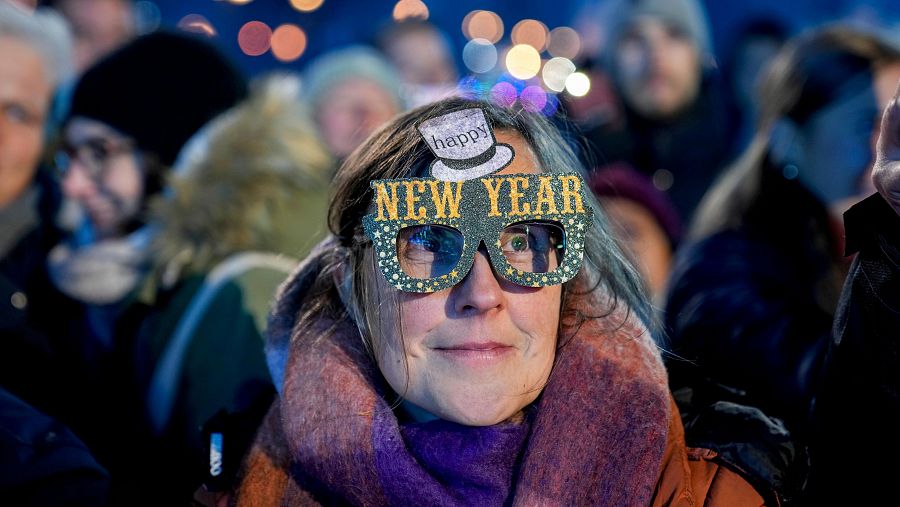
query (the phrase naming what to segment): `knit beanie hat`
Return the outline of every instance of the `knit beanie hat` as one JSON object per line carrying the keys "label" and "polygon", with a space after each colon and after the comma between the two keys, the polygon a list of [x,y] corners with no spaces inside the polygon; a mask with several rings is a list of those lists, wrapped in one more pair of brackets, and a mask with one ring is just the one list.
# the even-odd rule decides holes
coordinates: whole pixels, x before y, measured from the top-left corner
{"label": "knit beanie hat", "polygon": [[602,204],[605,197],[616,197],[626,199],[638,204],[650,212],[665,234],[673,250],[677,247],[682,237],[683,229],[681,220],[674,206],[666,194],[656,188],[648,177],[638,172],[625,163],[615,163],[593,172],[589,181],[589,186]]}
{"label": "knit beanie hat", "polygon": [[164,166],[171,166],[183,144],[208,121],[237,103],[247,94],[247,82],[216,48],[201,39],[184,34],[159,31],[138,38],[106,57],[87,70],[76,86],[68,118],[80,116],[102,122],[133,138],[140,149],[156,155]]}
{"label": "knit beanie hat", "polygon": [[705,12],[698,0],[614,0],[608,5],[609,11],[609,21],[607,33],[607,43],[604,47],[608,54],[613,53],[616,45],[623,34],[637,17],[645,16],[660,19],[666,23],[679,28],[692,40],[699,52],[701,58],[711,56],[712,52],[708,23]]}
{"label": "knit beanie hat", "polygon": [[388,92],[394,99],[399,109],[405,109],[404,100],[400,94],[401,84],[397,72],[387,60],[379,53],[373,49],[362,46],[354,46],[326,54],[315,60],[305,72],[304,97],[314,110],[320,106],[319,102],[324,99],[330,89],[343,82],[353,79],[364,79],[376,83]]}

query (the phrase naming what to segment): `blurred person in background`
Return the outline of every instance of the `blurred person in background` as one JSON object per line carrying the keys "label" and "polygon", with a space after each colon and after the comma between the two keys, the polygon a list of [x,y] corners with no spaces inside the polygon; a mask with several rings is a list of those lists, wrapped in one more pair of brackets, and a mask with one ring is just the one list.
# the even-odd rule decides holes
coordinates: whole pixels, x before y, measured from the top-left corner
{"label": "blurred person in background", "polygon": [[655,186],[669,194],[682,219],[687,221],[703,194],[729,158],[733,141],[733,115],[728,106],[726,94],[715,71],[708,25],[703,7],[697,0],[615,0],[610,6],[605,47],[607,67],[624,108],[624,117],[621,121],[599,125],[587,131],[586,136],[594,145],[599,166],[622,160],[652,178]]}
{"label": "blurred person in background", "polygon": [[57,164],[62,172],[62,188],[66,197],[77,204],[83,214],[72,235],[50,253],[50,270],[57,287],[70,297],[91,307],[91,330],[105,347],[111,344],[110,323],[122,302],[130,295],[149,268],[148,245],[153,233],[145,226],[147,205],[151,197],[162,191],[166,176],[183,144],[204,124],[246,95],[245,81],[225,58],[209,44],[193,37],[164,32],[157,32],[139,38],[94,65],[78,81],[64,128]]}
{"label": "blurred person in background", "polygon": [[620,163],[594,172],[591,176],[589,185],[607,214],[614,234],[641,274],[649,293],[656,304],[660,304],[671,268],[672,258],[682,234],[682,226],[676,210],[666,195],[655,187],[650,179],[624,164]]}
{"label": "blurred person in background", "polygon": [[454,51],[448,38],[438,27],[426,21],[410,20],[392,24],[380,33],[377,39],[377,46],[398,70],[402,83],[402,95],[408,107],[417,107],[453,95],[457,86],[458,74],[453,57]]}
{"label": "blurred person in background", "polygon": [[81,74],[102,57],[128,42],[136,36],[136,19],[133,2],[129,0],[44,0],[40,3],[58,11],[66,20],[71,28],[74,40],[74,44],[72,49],[76,74]]}
{"label": "blurred person in background", "polygon": [[62,235],[55,221],[60,202],[60,194],[52,173],[42,160],[46,135],[45,124],[54,90],[67,76],[71,68],[70,37],[63,20],[59,16],[43,11],[31,14],[4,0],[0,5],[0,115],[0,250],[0,322],[3,336],[0,358],[0,384],[44,410],[54,412],[57,393],[52,376],[41,374],[54,364],[61,347],[66,345],[49,325],[55,306],[52,285],[48,279],[44,263],[49,251]]}
{"label": "blurred person in background", "polygon": [[[141,459],[129,458],[129,479],[136,490],[154,490],[145,503],[160,505],[186,504],[209,472],[209,443],[199,429],[221,410],[229,414],[214,421],[225,440],[225,473],[233,473],[274,394],[261,339],[269,306],[278,286],[307,252],[324,237],[328,190],[334,162],[318,139],[310,117],[300,101],[298,79],[275,75],[256,84],[248,98],[204,127],[184,148],[166,194],[153,205],[149,221],[154,230],[152,274],[143,281],[139,296],[117,321],[117,336],[134,338],[127,364],[138,388],[132,396],[140,403],[137,435],[130,440],[141,442]],[[225,474],[213,477],[222,482]]]}
{"label": "blurred person in background", "polygon": [[669,285],[667,320],[674,352],[696,363],[670,362],[672,387],[693,386],[695,392],[727,386],[730,394],[783,419],[796,441],[803,442],[808,435],[808,411],[821,369],[847,264],[841,257],[841,230],[833,209],[847,199],[859,200],[870,159],[878,114],[891,92],[882,89],[886,75],[896,83],[900,69],[900,50],[876,35],[843,27],[829,27],[795,38],[779,53],[760,89],[760,124],[751,145],[705,197],[690,232],[690,243],[679,253]]}
{"label": "blurred person in background", "polygon": [[60,232],[55,226],[55,215],[59,202],[59,193],[47,167],[40,162],[45,140],[45,123],[54,89],[66,78],[71,67],[68,31],[61,17],[43,10],[31,13],[5,0],[0,0],[0,497],[10,505],[65,505],[80,506],[103,505],[108,488],[108,476],[81,441],[55,417],[62,413],[61,400],[69,394],[67,387],[78,381],[66,374],[77,357],[48,324],[61,317],[44,266],[47,251],[58,239]]}
{"label": "blurred person in background", "polygon": [[739,31],[731,51],[731,55],[724,69],[734,104],[740,117],[739,135],[737,137],[738,146],[743,150],[755,133],[760,107],[757,100],[757,89],[766,73],[768,66],[789,37],[788,29],[775,19],[761,18],[747,22]]}
{"label": "blurred person in background", "polygon": [[304,76],[304,95],[312,110],[313,117],[321,137],[333,157],[339,161],[344,159],[373,132],[405,108],[405,102],[400,94],[401,84],[396,71],[385,58],[372,48],[355,46],[325,54],[311,63]]}
{"label": "blurred person in background", "polygon": [[71,425],[112,473],[114,490],[120,473],[132,464],[126,460],[124,465],[115,459],[129,448],[118,435],[132,430],[133,399],[128,380],[134,377],[127,352],[133,336],[117,336],[114,331],[115,321],[139,294],[142,282],[151,271],[153,228],[146,225],[150,199],[162,192],[170,169],[184,143],[208,121],[246,96],[246,82],[224,57],[206,41],[181,34],[158,32],[142,36],[97,62],[82,75],[76,86],[55,162],[61,174],[63,194],[82,212],[73,232],[49,252],[48,266],[53,284],[80,309],[68,323],[70,335],[80,336],[81,355],[87,368],[82,380],[92,386],[74,400],[80,410]]}

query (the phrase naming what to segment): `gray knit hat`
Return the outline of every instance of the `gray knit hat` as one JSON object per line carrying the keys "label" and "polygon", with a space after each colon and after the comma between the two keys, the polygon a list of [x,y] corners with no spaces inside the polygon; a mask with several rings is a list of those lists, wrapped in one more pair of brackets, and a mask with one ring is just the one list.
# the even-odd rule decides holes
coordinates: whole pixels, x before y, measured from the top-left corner
{"label": "gray knit hat", "polygon": [[363,46],[354,46],[328,53],[315,60],[306,71],[304,76],[303,91],[304,97],[313,109],[318,108],[318,103],[327,93],[330,89],[340,83],[351,79],[358,78],[369,80],[378,84],[391,94],[400,110],[405,109],[405,104],[400,93],[401,83],[396,71],[386,59],[374,50]]}
{"label": "gray knit hat", "polygon": [[608,5],[609,21],[607,29],[607,42],[604,46],[608,54],[613,53],[613,49],[623,33],[636,18],[642,16],[657,18],[682,30],[689,36],[698,49],[702,59],[712,56],[712,48],[709,30],[709,24],[704,9],[698,0],[612,0]]}

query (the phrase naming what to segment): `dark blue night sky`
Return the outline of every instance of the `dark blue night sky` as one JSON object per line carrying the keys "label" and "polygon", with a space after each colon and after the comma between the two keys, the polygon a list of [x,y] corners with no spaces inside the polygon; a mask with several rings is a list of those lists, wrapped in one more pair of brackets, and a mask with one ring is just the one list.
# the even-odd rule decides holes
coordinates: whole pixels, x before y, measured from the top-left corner
{"label": "dark blue night sky", "polygon": [[[300,70],[317,55],[345,45],[370,41],[379,29],[392,22],[391,13],[396,2],[392,0],[326,0],[319,9],[311,13],[301,13],[291,7],[288,0],[255,0],[245,5],[236,5],[220,0],[156,0],[163,26],[175,26],[186,14],[204,15],[216,29],[218,42],[250,76],[268,70]],[[774,17],[794,31],[816,24],[851,15],[856,21],[900,24],[900,11],[895,0],[871,0],[863,1],[841,0],[754,0],[743,2],[707,0],[705,4],[713,27],[714,40],[718,55],[726,52],[734,33],[746,21],[764,16]],[[580,13],[584,21],[585,8],[598,2],[582,0],[456,0],[425,0],[430,12],[430,21],[440,26],[453,41],[458,58],[466,41],[460,29],[462,20],[467,13],[476,9],[489,9],[499,14],[505,23],[507,41],[510,28],[518,21],[527,18],[538,19],[551,28],[562,25],[574,25]],[[307,49],[299,60],[286,64],[278,61],[269,53],[256,57],[249,57],[242,54],[237,44],[237,34],[242,24],[252,20],[259,20],[274,27],[283,23],[298,24],[309,36]]]}

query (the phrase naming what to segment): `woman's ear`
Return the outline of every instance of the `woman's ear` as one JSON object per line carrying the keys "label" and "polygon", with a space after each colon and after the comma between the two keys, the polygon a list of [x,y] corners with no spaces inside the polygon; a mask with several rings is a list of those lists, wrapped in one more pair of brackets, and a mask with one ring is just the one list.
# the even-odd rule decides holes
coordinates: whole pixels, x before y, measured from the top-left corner
{"label": "woman's ear", "polygon": [[796,122],[789,118],[782,117],[775,121],[770,131],[769,136],[769,154],[773,163],[779,167],[785,167],[791,165],[798,167],[804,167],[804,160],[802,136],[802,130]]}

